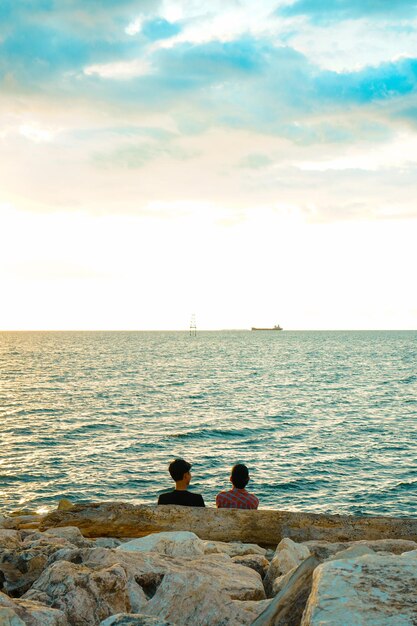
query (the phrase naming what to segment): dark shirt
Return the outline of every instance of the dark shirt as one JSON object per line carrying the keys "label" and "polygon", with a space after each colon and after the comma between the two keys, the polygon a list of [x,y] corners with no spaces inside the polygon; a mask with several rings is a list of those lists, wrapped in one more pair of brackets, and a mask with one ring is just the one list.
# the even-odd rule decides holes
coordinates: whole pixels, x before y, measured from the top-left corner
{"label": "dark shirt", "polygon": [[185,506],[204,507],[205,505],[203,498],[200,494],[193,493],[185,490],[173,490],[173,491],[164,493],[159,496],[158,501],[158,505],[180,505]]}

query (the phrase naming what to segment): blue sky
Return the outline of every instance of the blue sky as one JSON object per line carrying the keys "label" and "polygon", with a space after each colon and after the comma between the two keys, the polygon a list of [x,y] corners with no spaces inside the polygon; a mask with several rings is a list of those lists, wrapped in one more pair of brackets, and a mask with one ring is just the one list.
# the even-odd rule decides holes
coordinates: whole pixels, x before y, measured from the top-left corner
{"label": "blue sky", "polygon": [[[211,2],[137,1],[103,2],[4,0],[0,7],[0,159],[0,209],[4,228],[19,237],[25,223],[32,223],[32,236],[24,250],[3,250],[2,286],[20,311],[11,310],[0,327],[135,327],[182,327],[191,312],[197,312],[205,327],[240,326],[280,321],[288,327],[363,327],[409,327],[417,323],[417,304],[406,288],[415,259],[399,239],[389,240],[389,232],[402,232],[406,240],[416,223],[417,109],[417,2],[286,0]],[[372,297],[364,281],[364,264],[380,255],[381,268],[386,262],[383,242],[396,252],[392,261],[404,286],[402,297],[385,288]],[[300,262],[286,263],[290,252],[280,241],[315,257],[314,238],[330,253],[317,260],[318,288],[307,305],[294,285],[302,279]],[[138,276],[141,296],[130,296],[130,307],[142,309],[137,319],[114,307],[110,315],[102,315],[106,292],[116,293],[126,278]],[[288,280],[283,293],[270,300],[255,282],[244,282],[253,266],[271,278],[284,263]],[[342,276],[348,267],[358,281],[348,284],[353,310],[347,312],[341,296],[339,307],[332,298],[338,267]],[[86,234],[86,241],[80,246],[56,246],[60,223]],[[42,305],[36,320],[21,312],[23,291],[42,293]],[[225,270],[233,256],[241,261],[233,265],[233,280],[252,296],[230,296]],[[118,251],[110,264],[104,247],[92,233],[118,233],[110,248]],[[177,297],[163,277],[166,255],[181,286]],[[162,292],[155,298],[155,285],[162,282],[175,306],[168,317],[160,312],[167,308]],[[190,293],[186,275],[189,266],[207,282]],[[364,244],[358,259],[351,243],[342,235],[350,228]],[[78,303],[88,293],[89,314],[73,316],[71,302]],[[134,253],[125,248],[133,232],[144,245]],[[193,238],[203,229],[210,243],[196,247]],[[148,257],[158,249],[158,269],[149,269]],[[50,304],[57,289],[64,294],[62,307]],[[248,269],[247,248],[256,252]],[[330,262],[327,283],[323,263]],[[215,263],[211,257],[213,249],[220,251]]]}

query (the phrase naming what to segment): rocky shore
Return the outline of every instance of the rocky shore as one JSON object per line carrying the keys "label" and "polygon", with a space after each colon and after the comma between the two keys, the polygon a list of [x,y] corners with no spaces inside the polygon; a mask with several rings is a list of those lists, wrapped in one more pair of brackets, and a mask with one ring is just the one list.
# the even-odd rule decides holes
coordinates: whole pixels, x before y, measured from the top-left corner
{"label": "rocky shore", "polygon": [[212,509],[198,511],[184,507],[143,507],[117,503],[77,506],[62,502],[58,511],[42,516],[25,512],[0,518],[0,626],[11,626],[219,626],[309,626],[330,625],[409,626],[417,624],[417,520],[385,518],[355,518],[301,514],[275,511],[219,511]]}

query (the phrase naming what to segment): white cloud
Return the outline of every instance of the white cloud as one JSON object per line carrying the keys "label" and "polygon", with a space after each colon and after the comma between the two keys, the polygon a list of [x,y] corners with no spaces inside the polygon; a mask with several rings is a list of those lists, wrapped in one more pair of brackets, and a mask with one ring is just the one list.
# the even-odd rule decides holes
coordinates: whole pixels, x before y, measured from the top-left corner
{"label": "white cloud", "polygon": [[43,127],[36,123],[24,123],[19,126],[18,131],[20,135],[36,143],[49,143],[53,141],[55,134],[52,130],[47,128]]}
{"label": "white cloud", "polygon": [[149,75],[153,72],[151,63],[145,59],[135,59],[131,61],[114,62],[105,64],[98,64],[87,66],[84,70],[84,74],[88,76],[97,75],[104,79],[127,80],[139,76]]}

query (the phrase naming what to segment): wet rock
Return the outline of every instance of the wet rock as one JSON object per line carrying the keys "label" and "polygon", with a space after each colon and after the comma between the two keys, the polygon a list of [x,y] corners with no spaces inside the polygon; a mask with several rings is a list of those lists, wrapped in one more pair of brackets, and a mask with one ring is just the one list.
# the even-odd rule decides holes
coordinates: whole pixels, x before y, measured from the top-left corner
{"label": "wet rock", "polygon": [[310,556],[310,551],[305,545],[296,543],[288,538],[284,538],[278,545],[268,569],[264,580],[264,584],[267,596],[272,598],[273,592],[273,585],[275,580],[297,567],[306,559]]}
{"label": "wet rock", "polygon": [[370,554],[353,559],[344,559],[327,561],[316,568],[313,577],[313,586],[302,621],[302,626],[318,626],[322,624],[365,624],[369,626],[408,626],[417,623],[417,605],[416,598],[417,578],[417,559],[410,552],[400,555]]}
{"label": "wet rock", "polygon": [[0,593],[0,624],[3,626],[21,626],[22,624],[28,626],[69,626],[64,613],[56,609],[45,606],[37,602],[22,600],[13,600],[3,593]]}
{"label": "wet rock", "polygon": [[195,558],[204,554],[204,542],[193,533],[184,531],[182,532],[170,532],[156,533],[121,544],[117,549],[121,551],[155,552],[173,557],[178,556],[184,558]]}
{"label": "wet rock", "polygon": [[46,569],[32,587],[25,595],[24,599],[37,601],[56,608],[64,612],[71,626],[95,626],[103,620],[114,613],[127,612],[131,609],[127,590],[128,582],[125,570],[120,565],[94,570],[82,565],[77,565],[64,561],[58,561]]}
{"label": "wet rock", "polygon": [[252,569],[260,575],[263,580],[269,567],[269,563],[267,559],[263,556],[258,554],[246,554],[248,555],[238,556],[232,557],[232,561],[237,564],[239,564]]}

